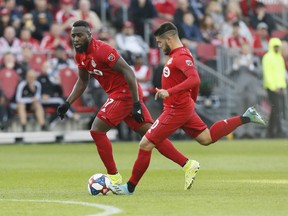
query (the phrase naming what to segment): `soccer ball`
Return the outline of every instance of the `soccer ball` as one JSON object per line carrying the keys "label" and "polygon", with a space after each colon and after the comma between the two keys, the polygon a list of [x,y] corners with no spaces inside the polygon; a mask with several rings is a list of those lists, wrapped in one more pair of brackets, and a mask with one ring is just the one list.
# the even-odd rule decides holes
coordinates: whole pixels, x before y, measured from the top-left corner
{"label": "soccer ball", "polygon": [[104,174],[100,173],[96,173],[89,178],[88,183],[88,192],[92,195],[107,195],[110,191],[110,189],[108,187],[109,184],[111,184],[111,182],[108,176]]}

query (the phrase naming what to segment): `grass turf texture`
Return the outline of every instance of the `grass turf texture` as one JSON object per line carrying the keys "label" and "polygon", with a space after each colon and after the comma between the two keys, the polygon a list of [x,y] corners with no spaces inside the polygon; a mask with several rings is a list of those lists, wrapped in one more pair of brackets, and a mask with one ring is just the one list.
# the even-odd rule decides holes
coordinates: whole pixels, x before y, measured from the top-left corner
{"label": "grass turf texture", "polygon": [[[122,210],[118,215],[129,215],[133,216],[146,215],[198,215],[228,216],[271,215],[287,215],[288,209],[288,159],[287,155],[288,145],[287,140],[237,140],[233,141],[221,141],[208,147],[201,146],[194,141],[174,142],[176,147],[192,159],[199,160],[201,168],[197,175],[195,183],[190,191],[184,191],[184,173],[177,165],[166,159],[154,150],[150,166],[140,183],[133,196],[117,196],[111,194],[107,196],[92,196],[87,193],[87,181],[90,176],[95,173],[105,172],[104,167],[100,161],[94,144],[62,144],[57,145],[51,144],[43,145],[6,145],[0,146],[0,215],[6,216],[30,215],[76,216],[85,215],[99,215],[104,210],[93,206],[86,206],[68,203],[52,203],[56,200],[71,202],[72,201],[113,206]],[[113,143],[114,152],[118,167],[125,181],[130,175],[132,167],[138,151],[138,143]]]}

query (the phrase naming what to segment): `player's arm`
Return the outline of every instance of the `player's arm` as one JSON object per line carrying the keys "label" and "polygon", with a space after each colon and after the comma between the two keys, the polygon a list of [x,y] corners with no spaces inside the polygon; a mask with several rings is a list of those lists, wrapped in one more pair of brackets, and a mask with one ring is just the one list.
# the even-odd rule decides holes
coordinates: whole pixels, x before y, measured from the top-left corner
{"label": "player's arm", "polygon": [[138,87],[135,75],[132,69],[121,56],[120,56],[115,64],[114,63],[113,70],[114,70],[124,75],[126,81],[128,85],[132,96],[133,104],[132,114],[136,121],[139,122],[139,123],[144,121],[144,117],[143,115],[142,108],[141,104],[139,100],[138,89]]}
{"label": "player's arm", "polygon": [[70,103],[71,104],[81,96],[85,90],[88,84],[89,78],[89,74],[86,70],[82,69],[81,70],[79,69],[78,73],[79,75],[77,80],[72,90],[72,91],[68,97],[66,101]]}
{"label": "player's arm", "polygon": [[78,75],[79,74],[78,78],[72,90],[72,91],[65,102],[59,106],[58,106],[57,110],[57,114],[62,120],[70,107],[70,105],[82,95],[88,84],[89,78],[89,74],[83,69],[79,69]]}
{"label": "player's arm", "polygon": [[132,95],[133,102],[135,103],[139,101],[138,88],[136,78],[134,73],[132,69],[126,62],[122,57],[119,57],[116,63],[114,64],[113,69],[114,70],[124,75],[126,81],[128,85]]}
{"label": "player's arm", "polygon": [[[165,98],[177,93],[191,89],[194,89],[200,85],[200,79],[198,73],[195,68],[194,65],[193,67],[189,67],[183,72],[187,77],[187,79],[177,85],[173,86],[173,87],[166,90],[164,89],[158,89],[156,88],[155,100],[157,100],[157,98],[160,98],[165,99]],[[195,96],[193,96],[193,100],[195,100]]]}

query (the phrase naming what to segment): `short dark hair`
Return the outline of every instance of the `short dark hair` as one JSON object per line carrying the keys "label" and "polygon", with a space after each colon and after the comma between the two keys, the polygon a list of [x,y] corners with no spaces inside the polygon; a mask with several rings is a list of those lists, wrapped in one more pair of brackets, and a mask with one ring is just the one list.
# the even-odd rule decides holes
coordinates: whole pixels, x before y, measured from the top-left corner
{"label": "short dark hair", "polygon": [[172,34],[172,31],[175,35],[175,33],[178,34],[178,32],[177,28],[173,23],[169,22],[166,22],[162,24],[161,25],[157,30],[155,30],[154,34],[155,38],[157,36],[161,36],[166,33],[171,31]]}
{"label": "short dark hair", "polygon": [[75,21],[72,26],[73,27],[85,27],[90,29],[90,25],[87,21],[81,20],[77,20],[79,21]]}

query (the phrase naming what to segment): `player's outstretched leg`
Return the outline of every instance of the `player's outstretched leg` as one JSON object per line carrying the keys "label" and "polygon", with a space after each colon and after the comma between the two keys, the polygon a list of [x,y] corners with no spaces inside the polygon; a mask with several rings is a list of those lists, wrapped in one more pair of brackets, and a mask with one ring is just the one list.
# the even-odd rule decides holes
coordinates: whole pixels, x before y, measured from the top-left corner
{"label": "player's outstretched leg", "polygon": [[131,195],[134,193],[129,192],[127,182],[126,184],[120,185],[112,184],[108,185],[109,188],[114,194],[119,195]]}
{"label": "player's outstretched leg", "polygon": [[264,119],[257,111],[254,106],[250,107],[249,107],[243,115],[243,117],[247,117],[249,118],[251,122],[259,124],[265,126],[267,125],[267,123]]}
{"label": "player's outstretched leg", "polygon": [[193,183],[195,179],[197,173],[200,168],[200,163],[198,161],[192,160],[188,160],[187,162],[182,169],[185,171],[185,181],[184,190],[188,190],[191,189]]}
{"label": "player's outstretched leg", "polygon": [[122,182],[122,177],[120,173],[116,173],[118,174],[107,174],[110,179],[112,184],[121,184]]}

